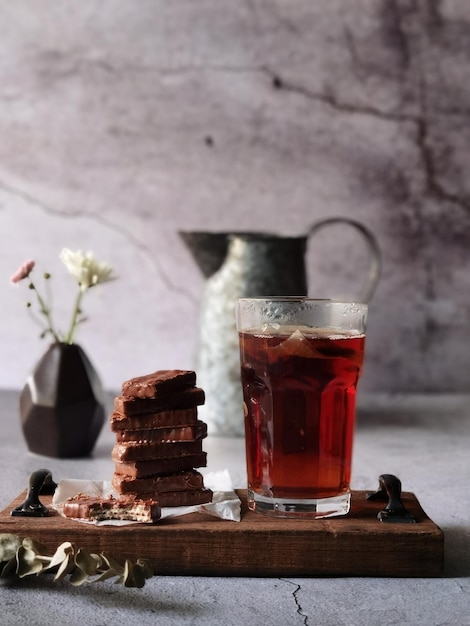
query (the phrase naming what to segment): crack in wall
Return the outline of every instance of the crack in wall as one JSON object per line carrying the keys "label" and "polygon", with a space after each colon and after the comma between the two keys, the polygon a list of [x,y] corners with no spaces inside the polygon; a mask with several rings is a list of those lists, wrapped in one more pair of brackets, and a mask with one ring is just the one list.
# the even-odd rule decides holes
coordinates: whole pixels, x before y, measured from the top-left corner
{"label": "crack in wall", "polygon": [[382,6],[380,7],[383,37],[384,43],[389,45],[397,54],[398,61],[402,69],[406,69],[410,66],[411,60],[411,54],[410,47],[404,25],[404,17],[400,6],[397,0],[382,0]]}
{"label": "crack in wall", "polygon": [[[410,123],[415,125],[415,144],[419,150],[425,183],[425,193],[440,203],[445,202],[468,212],[470,208],[470,199],[464,195],[449,191],[439,179],[435,161],[435,156],[430,139],[430,127],[433,119],[423,108],[423,99],[426,95],[423,80],[420,86],[421,111],[417,114],[403,113],[396,110],[384,110],[378,107],[341,100],[332,88],[326,87],[322,90],[316,91],[304,85],[291,81],[268,66],[263,65],[197,64],[180,65],[173,68],[132,64],[118,67],[103,59],[83,58],[75,59],[54,51],[44,51],[40,63],[40,67],[47,60],[47,78],[66,79],[76,73],[94,67],[106,73],[129,72],[156,72],[162,75],[190,72],[207,72],[262,73],[266,75],[275,89],[293,93],[313,101],[321,103],[335,111],[348,114],[372,116],[380,120],[399,123]],[[404,23],[405,11],[419,13],[418,5],[404,7],[396,0],[381,5],[379,12],[384,40],[384,44],[393,49],[400,60],[399,64],[407,70],[414,60],[413,52]],[[426,5],[424,23],[429,13],[432,17],[432,25],[437,21],[441,27],[443,19],[439,12],[439,3],[429,0]],[[456,108],[451,112],[441,110],[441,114],[463,115],[465,111],[460,108]],[[351,34],[348,39],[346,31],[346,46],[351,50]],[[171,285],[170,281],[164,276],[165,283]],[[426,22],[422,27],[426,30]]]}
{"label": "crack in wall", "polygon": [[87,218],[100,224],[104,227],[117,233],[127,240],[134,248],[138,250],[146,256],[155,268],[162,282],[167,289],[184,297],[193,303],[196,303],[196,298],[188,291],[183,287],[175,285],[159,263],[157,257],[150,248],[126,229],[113,221],[105,218],[98,214],[94,214],[81,210],[60,210],[45,204],[35,197],[0,180],[0,189],[7,193],[23,200],[27,203],[35,206],[48,215],[55,216],[66,219],[72,219],[80,217]]}
{"label": "crack in wall", "polygon": [[[268,76],[274,88],[302,96],[310,100],[322,103],[336,111],[350,114],[370,116],[386,121],[402,123],[412,123],[416,125],[417,145],[421,152],[428,192],[439,200],[448,202],[466,209],[470,209],[470,201],[466,198],[447,191],[437,178],[433,152],[428,144],[429,130],[429,122],[421,115],[401,113],[393,110],[387,111],[368,105],[359,104],[340,100],[332,89],[327,88],[323,91],[314,91],[303,85],[292,82],[288,80],[278,72],[265,65],[256,66],[210,65],[189,65],[172,68],[160,68],[140,66],[128,66],[118,69],[146,72],[156,72],[162,75],[199,72],[208,72],[215,71],[223,73],[229,72],[238,73],[263,73]],[[465,110],[457,108],[451,111],[443,110],[441,114],[467,116]],[[97,61],[96,65],[100,67],[106,67],[106,71],[113,71],[111,64]],[[76,68],[60,75],[65,79],[76,71],[81,62],[80,61]],[[28,200],[27,195],[23,197]]]}
{"label": "crack in wall", "polygon": [[269,75],[275,89],[287,91],[324,104],[336,111],[357,115],[373,116],[381,120],[396,123],[411,123],[415,125],[416,145],[420,155],[425,182],[425,192],[437,201],[450,203],[466,210],[470,210],[470,200],[466,197],[447,191],[438,178],[437,169],[435,165],[435,156],[429,141],[429,123],[428,118],[423,111],[418,115],[407,114],[390,111],[384,111],[376,107],[361,105],[339,100],[333,91],[315,92],[304,86],[290,82],[278,73],[266,68],[265,72]]}
{"label": "crack in wall", "polygon": [[397,122],[416,122],[416,116],[409,114],[399,113],[392,111],[384,111],[378,108],[372,106],[356,104],[351,102],[341,101],[336,95],[331,88],[326,87],[323,91],[314,91],[307,87],[298,83],[291,82],[279,73],[266,66],[263,66],[262,70],[270,79],[274,88],[299,95],[313,101],[319,102],[338,112],[348,113],[357,115],[372,116],[386,121]]}
{"label": "crack in wall", "polygon": [[420,151],[425,179],[426,187],[425,191],[437,200],[459,206],[467,211],[470,211],[470,200],[464,196],[460,196],[454,193],[448,192],[439,180],[435,161],[436,159],[431,145],[430,134],[431,118],[429,111],[427,88],[422,69],[419,76],[419,100],[420,114],[416,120],[416,142]]}
{"label": "crack in wall", "polygon": [[280,578],[279,580],[294,586],[295,588],[292,593],[296,608],[296,613],[303,618],[303,622],[304,626],[309,626],[309,622],[308,615],[303,612],[302,607],[300,603],[298,598],[298,594],[301,590],[301,585],[295,583],[288,579]]}
{"label": "crack in wall", "polygon": [[466,209],[470,209],[470,202],[466,197],[448,192],[438,180],[437,171],[434,161],[434,154],[429,143],[429,123],[427,118],[424,114],[416,115],[406,114],[389,111],[384,111],[378,108],[339,100],[332,90],[323,92],[315,92],[304,86],[297,84],[288,81],[272,70],[266,69],[266,73],[270,76],[274,88],[294,93],[309,99],[323,103],[336,111],[359,115],[372,116],[384,121],[395,122],[408,122],[414,124],[416,128],[416,144],[420,152],[426,183],[426,191],[438,200],[450,202]]}
{"label": "crack in wall", "polygon": [[24,191],[7,184],[3,181],[0,180],[0,189],[7,193],[23,200],[28,204],[31,204],[41,209],[42,211],[51,215],[57,215],[62,217],[67,216],[73,217],[82,215],[84,213],[79,210],[64,211],[50,207],[47,207],[36,198]]}
{"label": "crack in wall", "polygon": [[79,54],[76,56],[72,53],[62,53],[56,50],[38,50],[36,57],[36,67],[38,75],[48,81],[56,81],[67,80],[77,75],[85,75],[92,71],[96,70],[104,74],[115,76],[121,74],[128,74],[132,76],[139,74],[154,74],[162,76],[174,76],[195,73],[207,73],[211,72],[224,73],[258,73],[263,69],[263,64],[244,64],[203,62],[179,63],[172,66],[165,65],[138,63],[125,63],[115,64],[108,60],[83,56]]}
{"label": "crack in wall", "polygon": [[182,296],[193,303],[197,301],[193,294],[184,288],[185,287],[175,285],[158,261],[158,256],[145,244],[126,229],[113,222],[98,215],[92,215],[84,214],[100,223],[104,226],[120,234],[132,245],[146,256],[154,266],[164,285],[172,292]]}
{"label": "crack in wall", "polygon": [[[392,47],[405,77],[414,68],[415,97],[410,104],[416,108],[416,114],[403,113],[397,110],[386,110],[370,105],[341,100],[332,88],[315,91],[301,84],[291,81],[285,76],[268,68],[264,71],[269,77],[274,89],[293,93],[308,100],[321,103],[338,113],[372,116],[382,121],[396,124],[409,123],[414,129],[412,139],[417,153],[422,174],[422,184],[419,192],[408,200],[408,207],[412,212],[412,220],[408,225],[407,236],[413,240],[414,256],[421,254],[421,265],[424,273],[422,323],[420,334],[420,350],[423,355],[423,368],[427,369],[429,365],[426,356],[439,339],[442,327],[429,306],[439,298],[436,288],[436,266],[439,262],[435,257],[435,241],[445,239],[468,245],[464,225],[470,217],[470,199],[464,191],[460,193],[447,189],[445,180],[439,166],[442,148],[438,143],[439,137],[434,128],[437,120],[465,113],[467,107],[463,105],[442,108],[439,104],[431,109],[429,105],[429,86],[426,79],[429,68],[425,63],[427,57],[427,37],[443,26],[439,3],[429,0],[425,5],[424,25],[422,15],[420,23],[424,36],[412,39],[404,23],[404,8],[395,0],[382,7],[382,32],[387,31],[390,37],[383,39],[384,44]],[[391,78],[391,73],[362,63],[355,45],[353,34],[345,29],[345,38],[354,66],[360,68],[367,75],[374,73]],[[437,213],[426,213],[426,205],[429,201],[434,202],[438,209]],[[452,210],[456,219],[446,219],[443,226],[441,217],[444,212]],[[413,11],[419,13],[419,6],[414,4]],[[408,219],[404,211],[401,219]],[[431,379],[431,371],[426,378]]]}
{"label": "crack in wall", "polygon": [[[420,155],[424,184],[424,194],[438,203],[447,203],[468,213],[470,208],[470,199],[465,195],[450,191],[439,177],[435,151],[432,144],[432,128],[433,118],[428,109],[427,102],[426,86],[422,77],[422,68],[417,66],[419,80],[418,101],[419,110],[417,114],[401,112],[395,109],[385,110],[371,105],[342,100],[332,88],[327,86],[317,91],[299,83],[290,80],[283,74],[265,65],[196,63],[171,67],[137,64],[116,65],[102,58],[78,57],[61,53],[55,50],[46,50],[39,54],[39,69],[49,79],[67,79],[72,75],[94,68],[106,73],[115,74],[123,72],[150,72],[162,75],[199,72],[244,73],[261,73],[268,77],[274,89],[296,94],[311,101],[319,102],[337,112],[354,115],[372,116],[385,122],[414,124],[414,142]],[[383,45],[395,52],[395,58],[403,72],[408,72],[420,59],[420,45],[422,38],[412,38],[409,23],[412,17],[424,35],[443,27],[444,19],[440,12],[440,0],[428,0],[423,4],[415,2],[404,3],[397,0],[383,0],[378,6],[378,15]],[[345,32],[345,42],[355,64],[367,69],[355,51],[352,33]],[[422,223],[421,205],[423,198],[419,196],[413,204],[418,232]],[[457,106],[452,110],[433,110],[433,115],[465,115],[465,110]],[[166,285],[172,287],[171,282],[158,267],[159,272]],[[251,0],[246,0],[248,9],[253,10]],[[128,237],[127,231],[120,231]]]}
{"label": "crack in wall", "polygon": [[428,119],[423,115],[416,121],[417,127],[416,131],[417,143],[421,153],[423,168],[426,184],[426,192],[437,200],[443,202],[447,202],[450,204],[455,205],[468,211],[470,210],[470,200],[466,197],[447,191],[438,178],[434,154],[430,145],[429,137],[430,136]]}
{"label": "crack in wall", "polygon": [[291,82],[269,68],[264,68],[265,72],[270,78],[274,88],[299,95],[313,101],[321,103],[339,112],[357,115],[372,116],[381,120],[396,123],[412,123],[415,127],[415,144],[419,152],[425,183],[425,192],[439,202],[446,202],[465,210],[470,211],[470,199],[465,196],[450,192],[445,187],[439,180],[435,163],[435,156],[429,140],[430,130],[429,117],[422,108],[420,114],[416,115],[383,110],[367,105],[359,105],[351,102],[341,101],[334,93],[332,89],[316,92],[302,85]]}
{"label": "crack in wall", "polygon": [[[436,169],[434,163],[434,154],[428,141],[429,135],[429,122],[424,116],[397,112],[392,110],[387,111],[376,107],[340,100],[331,88],[326,88],[322,91],[315,91],[303,85],[288,80],[278,72],[265,65],[242,66],[219,64],[190,65],[171,68],[137,65],[127,65],[123,67],[116,68],[111,63],[100,60],[82,60],[77,61],[72,68],[63,69],[57,75],[52,71],[54,78],[66,79],[72,75],[91,65],[110,73],[121,71],[144,72],[150,72],[162,75],[169,75],[198,72],[245,73],[263,73],[268,76],[274,88],[299,95],[313,101],[319,102],[338,112],[356,115],[372,116],[384,121],[403,123],[413,123],[416,127],[416,144],[420,151],[428,194],[439,201],[448,202],[466,210],[470,209],[470,203],[469,199],[448,191],[438,180]],[[393,30],[399,32],[398,39],[402,48],[404,44],[405,35],[396,14],[399,9],[394,1],[393,15],[397,24]],[[452,110],[443,110],[440,114],[466,116],[465,110],[456,108]],[[403,62],[407,66],[410,61],[410,53],[407,46]],[[63,213],[57,210],[58,215]],[[23,195],[26,200],[28,195]]]}

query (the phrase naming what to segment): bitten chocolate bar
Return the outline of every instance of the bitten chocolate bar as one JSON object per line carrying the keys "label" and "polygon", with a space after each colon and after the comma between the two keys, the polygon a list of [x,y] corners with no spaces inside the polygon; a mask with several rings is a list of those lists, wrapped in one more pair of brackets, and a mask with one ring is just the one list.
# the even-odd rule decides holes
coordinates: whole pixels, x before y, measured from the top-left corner
{"label": "bitten chocolate bar", "polygon": [[145,413],[152,413],[160,411],[176,410],[189,408],[204,404],[205,400],[205,395],[203,390],[197,387],[193,387],[188,389],[160,396],[140,398],[135,397],[119,396],[114,399],[114,408],[117,412],[128,416]]}
{"label": "bitten chocolate bar", "polygon": [[135,377],[122,383],[122,395],[127,397],[150,398],[175,391],[195,386],[196,380],[196,374],[194,371],[180,370],[160,370],[147,375]]}
{"label": "bitten chocolate bar", "polygon": [[136,441],[144,442],[162,442],[191,441],[197,439],[205,438],[207,435],[207,426],[203,421],[198,421],[196,425],[190,426],[175,427],[169,428],[151,428],[139,430],[124,430],[116,432],[116,442]]}
{"label": "bitten chocolate bar", "polygon": [[117,499],[113,497],[105,498],[95,498],[86,496],[82,494],[78,494],[66,500],[63,505],[63,514],[67,517],[79,519],[87,519],[96,521],[109,520],[123,520],[143,522],[156,522],[161,516],[161,508],[159,502],[152,498],[138,499]]}
{"label": "bitten chocolate bar", "polygon": [[116,443],[112,451],[112,459],[117,462],[126,461],[149,460],[172,457],[178,457],[190,454],[197,454],[202,452],[202,440],[197,440],[193,441],[174,442],[162,443],[140,442],[133,441],[122,443]]}
{"label": "bitten chocolate bar", "polygon": [[195,470],[190,470],[160,477],[156,476],[145,478],[134,478],[117,474],[113,474],[112,484],[117,493],[122,494],[140,494],[148,492],[156,492],[181,491],[199,489],[204,488],[203,480],[203,476]]}
{"label": "bitten chocolate bar", "polygon": [[131,478],[141,478],[164,475],[194,468],[207,467],[207,452],[201,452],[196,454],[190,454],[171,458],[162,458],[155,460],[120,462],[115,462],[115,473]]}
{"label": "bitten chocolate bar", "polygon": [[192,407],[187,409],[130,415],[126,415],[117,411],[113,412],[110,417],[110,425],[111,431],[116,432],[127,430],[137,430],[167,427],[178,427],[196,425],[197,421],[197,407]]}

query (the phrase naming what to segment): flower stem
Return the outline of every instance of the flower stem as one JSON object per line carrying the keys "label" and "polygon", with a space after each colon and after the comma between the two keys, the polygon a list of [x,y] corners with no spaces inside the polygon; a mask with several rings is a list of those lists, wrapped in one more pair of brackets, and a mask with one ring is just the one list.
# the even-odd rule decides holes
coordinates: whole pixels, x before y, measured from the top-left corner
{"label": "flower stem", "polygon": [[33,282],[31,280],[30,284],[30,288],[35,292],[40,308],[41,313],[42,312],[46,319],[47,323],[47,331],[51,333],[53,337],[55,342],[60,342],[60,339],[58,335],[55,330],[51,314],[49,309],[44,300],[41,296]]}
{"label": "flower stem", "polygon": [[80,287],[76,298],[74,307],[73,309],[71,321],[68,333],[64,339],[64,343],[72,344],[74,336],[75,331],[78,324],[78,316],[81,312],[80,307],[82,298],[85,290]]}

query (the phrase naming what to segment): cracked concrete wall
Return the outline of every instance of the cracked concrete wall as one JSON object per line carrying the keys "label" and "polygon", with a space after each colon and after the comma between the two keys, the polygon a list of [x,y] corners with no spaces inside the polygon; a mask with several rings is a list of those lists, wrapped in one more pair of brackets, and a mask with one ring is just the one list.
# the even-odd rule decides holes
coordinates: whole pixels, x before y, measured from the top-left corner
{"label": "cracked concrete wall", "polygon": [[[23,258],[34,257],[40,268],[53,273],[54,311],[59,320],[68,316],[74,293],[57,257],[62,247],[90,249],[113,264],[120,279],[89,294],[84,304],[89,319],[77,336],[101,373],[105,385],[113,390],[127,377],[158,368],[194,366],[203,279],[177,235],[178,230],[266,230],[299,235],[324,216],[348,215],[366,223],[378,236],[384,257],[383,277],[371,305],[363,391],[468,391],[470,298],[469,245],[470,189],[466,170],[470,161],[470,4],[464,0],[364,0],[342,1],[220,0],[93,3],[89,0],[42,3],[0,0],[0,223],[3,239],[0,249],[2,321],[0,335],[3,359],[0,386],[18,388],[45,347],[21,306],[27,296],[8,285],[8,277]],[[328,296],[359,280],[365,263],[360,243],[343,228],[312,240],[308,254],[311,295]]]}

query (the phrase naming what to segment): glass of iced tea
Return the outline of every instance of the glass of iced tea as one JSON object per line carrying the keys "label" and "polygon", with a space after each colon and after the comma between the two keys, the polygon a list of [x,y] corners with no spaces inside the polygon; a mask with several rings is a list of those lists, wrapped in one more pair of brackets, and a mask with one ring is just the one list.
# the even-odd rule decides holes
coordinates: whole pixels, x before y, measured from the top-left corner
{"label": "glass of iced tea", "polygon": [[350,506],[350,483],[355,413],[356,386],[362,370],[367,312],[367,304],[313,299],[305,297],[273,297],[269,298],[245,298],[238,300],[236,310],[239,339],[244,407],[248,486],[248,504],[251,509],[275,516],[321,518],[347,514]]}

